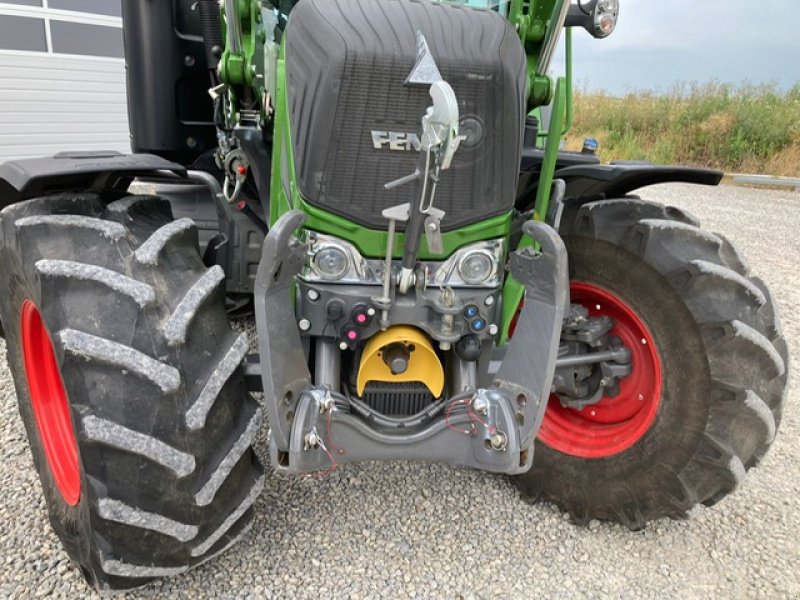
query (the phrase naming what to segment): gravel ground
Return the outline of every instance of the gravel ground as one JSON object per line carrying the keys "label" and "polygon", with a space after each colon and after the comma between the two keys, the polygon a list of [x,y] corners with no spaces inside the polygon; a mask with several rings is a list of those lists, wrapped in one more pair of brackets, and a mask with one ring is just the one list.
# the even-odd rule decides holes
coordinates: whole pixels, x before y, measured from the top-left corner
{"label": "gravel ground", "polygon": [[[183,576],[150,585],[124,597],[217,598],[359,598],[363,597],[542,598],[784,597],[800,598],[800,441],[800,412],[797,381],[794,377],[781,432],[768,458],[746,478],[739,491],[711,509],[699,508],[689,521],[656,521],[644,532],[632,533],[616,525],[593,522],[588,529],[577,529],[551,504],[526,505],[504,477],[426,464],[374,464],[344,467],[323,480],[269,475],[253,530],[239,545],[213,562]],[[0,478],[0,597],[54,596],[79,598],[91,593],[51,532],[19,416],[11,377],[4,360],[0,368],[2,474]],[[774,292],[780,306],[792,356],[800,356],[800,282],[796,272],[800,250],[800,194],[726,187],[707,189],[684,186],[658,186],[642,195],[690,210],[710,228],[726,234],[741,248]]]}

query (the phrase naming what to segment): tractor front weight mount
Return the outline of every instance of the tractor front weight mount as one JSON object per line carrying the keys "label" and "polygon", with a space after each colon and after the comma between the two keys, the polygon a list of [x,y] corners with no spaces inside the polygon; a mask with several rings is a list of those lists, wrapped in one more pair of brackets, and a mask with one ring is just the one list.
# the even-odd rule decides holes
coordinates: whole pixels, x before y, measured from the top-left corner
{"label": "tractor front weight mount", "polygon": [[[265,241],[256,284],[256,314],[262,377],[270,425],[269,446],[273,468],[293,472],[321,471],[343,463],[371,460],[416,460],[437,461],[512,475],[528,471],[533,459],[533,442],[544,415],[551,388],[564,315],[569,303],[566,249],[558,234],[545,223],[527,222],[523,231],[538,243],[540,250],[525,248],[511,254],[511,274],[527,288],[528,299],[518,318],[516,334],[490,388],[480,388],[475,378],[474,357],[454,357],[455,367],[467,374],[460,382],[463,391],[432,403],[423,413],[404,417],[381,417],[360,401],[338,391],[340,347],[331,340],[318,341],[316,348],[317,371],[311,377],[296,320],[305,318],[302,312],[298,315],[286,298],[302,267],[306,249],[293,233],[302,227],[304,214],[296,210],[284,214],[272,227]],[[438,318],[462,313],[473,301],[457,302]],[[368,296],[347,297],[348,307],[363,306],[370,300]],[[324,290],[317,288],[313,297],[323,298]],[[329,385],[311,385],[314,380]]]}

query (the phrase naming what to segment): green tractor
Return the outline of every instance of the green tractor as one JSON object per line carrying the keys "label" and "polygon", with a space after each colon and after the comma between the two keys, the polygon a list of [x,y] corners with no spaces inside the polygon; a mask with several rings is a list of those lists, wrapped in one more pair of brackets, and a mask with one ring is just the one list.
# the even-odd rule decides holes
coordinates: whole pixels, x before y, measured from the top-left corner
{"label": "green tractor", "polygon": [[[581,525],[595,519],[616,521],[636,531],[659,517],[683,517],[698,503],[711,505],[733,491],[769,449],[780,420],[787,382],[787,348],[769,291],[725,236],[704,231],[692,215],[632,195],[641,186],[673,181],[717,186],[721,172],[635,163],[602,165],[590,144],[580,154],[559,151],[571,118],[570,31],[580,27],[599,39],[613,33],[619,10],[618,0],[440,0],[123,0],[132,154],[76,153],[7,163],[0,167],[2,324],[22,416],[54,529],[89,582],[101,589],[129,588],[197,566],[227,549],[248,530],[265,475],[252,446],[264,427],[272,471],[288,474],[327,473],[346,463],[375,460],[435,461],[509,475],[527,498],[552,500]],[[550,65],[562,38],[568,47],[567,77],[551,78]],[[254,314],[258,340],[230,327],[231,314]]]}

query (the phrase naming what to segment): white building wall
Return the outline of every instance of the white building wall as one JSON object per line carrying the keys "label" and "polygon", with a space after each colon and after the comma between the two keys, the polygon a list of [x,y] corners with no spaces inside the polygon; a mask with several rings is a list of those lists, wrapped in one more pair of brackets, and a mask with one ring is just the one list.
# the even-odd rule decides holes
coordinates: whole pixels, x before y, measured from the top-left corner
{"label": "white building wall", "polygon": [[[130,152],[126,107],[125,76],[118,2],[111,0],[18,0],[14,3],[0,1],[0,162],[9,159],[48,155],[67,150],[114,150]],[[54,5],[98,10],[93,13],[52,8]]]}

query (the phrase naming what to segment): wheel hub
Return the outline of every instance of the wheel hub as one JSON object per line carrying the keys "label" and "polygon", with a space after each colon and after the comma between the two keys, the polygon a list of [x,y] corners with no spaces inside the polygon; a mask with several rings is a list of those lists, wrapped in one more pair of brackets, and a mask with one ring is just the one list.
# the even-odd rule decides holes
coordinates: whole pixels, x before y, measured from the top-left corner
{"label": "wheel hub", "polygon": [[571,285],[571,302],[585,306],[591,317],[606,316],[615,320],[611,332],[631,353],[631,374],[619,380],[619,392],[613,397],[605,396],[598,402],[580,409],[565,407],[555,395],[551,396],[538,439],[553,449],[563,453],[584,458],[602,458],[616,454],[633,446],[650,428],[658,411],[662,386],[662,373],[658,353],[651,333],[642,320],[630,306],[613,293],[596,285],[574,281]]}
{"label": "wheel hub", "polygon": [[42,319],[40,311],[32,301],[26,300],[23,304],[21,314],[21,335],[24,366],[36,425],[45,456],[56,486],[67,504],[73,506],[80,500],[81,486],[77,446],[66,393],[49,334]]}

